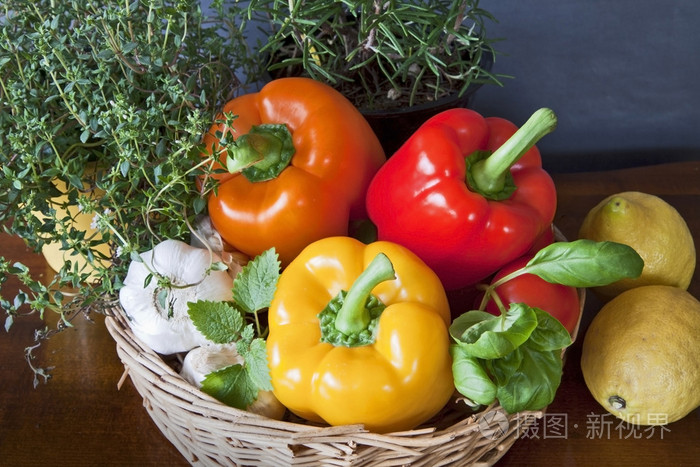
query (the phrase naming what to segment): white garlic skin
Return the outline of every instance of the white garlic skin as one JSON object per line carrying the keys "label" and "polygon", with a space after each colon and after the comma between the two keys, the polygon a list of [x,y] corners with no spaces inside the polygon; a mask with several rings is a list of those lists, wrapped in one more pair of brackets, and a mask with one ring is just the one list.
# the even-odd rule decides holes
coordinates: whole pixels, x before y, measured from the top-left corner
{"label": "white garlic skin", "polygon": [[[221,261],[219,256],[204,249],[194,247],[180,241],[169,239],[157,245],[153,249],[141,254],[142,262],[132,261],[119,294],[120,302],[129,320],[129,325],[136,336],[152,349],[161,354],[170,354],[188,351],[201,345],[205,345],[208,341],[195,327],[188,314],[188,303],[200,300],[221,301],[230,301],[233,297],[233,278],[225,271],[207,271],[212,262]],[[158,279],[154,275],[148,285],[144,286],[147,277],[151,273],[148,268],[169,279],[175,287],[169,288],[164,309],[158,302]]]}

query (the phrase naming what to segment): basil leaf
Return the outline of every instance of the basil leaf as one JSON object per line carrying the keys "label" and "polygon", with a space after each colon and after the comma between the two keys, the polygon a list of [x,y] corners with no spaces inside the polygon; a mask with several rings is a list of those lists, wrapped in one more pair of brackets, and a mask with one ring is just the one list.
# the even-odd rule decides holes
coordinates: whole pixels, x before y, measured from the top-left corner
{"label": "basil leaf", "polygon": [[582,239],[571,242],[556,242],[540,250],[526,265],[524,272],[536,275],[548,282],[582,288],[606,285],[625,278],[635,278],[640,276],[645,262],[634,249],[627,245],[615,242],[597,242],[586,239]]}
{"label": "basil leaf", "polygon": [[477,322],[464,331],[457,342],[470,356],[485,359],[492,359],[504,357],[526,341],[537,325],[537,318],[535,312],[525,304],[519,303],[513,303],[507,312],[502,316]]}
{"label": "basil leaf", "polygon": [[455,386],[458,392],[477,404],[489,405],[496,399],[497,387],[491,380],[480,363],[479,360],[471,356],[459,345],[452,345],[450,349]]}
{"label": "basil leaf", "polygon": [[506,384],[509,380],[519,369],[522,361],[522,353],[516,350],[502,358],[490,360],[486,360],[485,363],[488,373],[492,375],[497,385],[502,386]]}
{"label": "basil leaf", "polygon": [[537,350],[546,351],[560,350],[571,345],[572,341],[570,334],[564,326],[555,318],[547,312],[538,308],[532,308],[537,316],[538,326],[532,333],[527,343],[529,347]]}
{"label": "basil leaf", "polygon": [[449,329],[450,334],[455,340],[459,341],[463,340],[462,337],[469,328],[479,322],[493,319],[497,319],[497,316],[484,311],[473,310],[466,312],[454,319]]}
{"label": "basil leaf", "polygon": [[516,352],[521,353],[522,357],[518,369],[508,380],[506,384],[498,387],[497,397],[502,407],[509,413],[514,413],[526,410],[540,410],[552,402],[561,381],[563,364],[560,350],[545,352],[533,349],[526,344],[518,348]]}

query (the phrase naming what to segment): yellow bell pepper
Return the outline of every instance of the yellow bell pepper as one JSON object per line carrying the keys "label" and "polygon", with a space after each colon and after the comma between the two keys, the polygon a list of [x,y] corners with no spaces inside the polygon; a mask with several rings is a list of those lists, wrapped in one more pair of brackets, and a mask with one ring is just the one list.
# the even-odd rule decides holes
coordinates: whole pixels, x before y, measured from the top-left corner
{"label": "yellow bell pepper", "polygon": [[454,391],[449,344],[450,311],[444,289],[434,272],[405,247],[389,242],[377,242],[366,245],[350,237],[332,237],[313,242],[282,273],[269,310],[269,330],[267,348],[274,394],[292,412],[305,419],[334,425],[363,424],[370,430],[382,433],[411,429],[433,416],[447,403]]}

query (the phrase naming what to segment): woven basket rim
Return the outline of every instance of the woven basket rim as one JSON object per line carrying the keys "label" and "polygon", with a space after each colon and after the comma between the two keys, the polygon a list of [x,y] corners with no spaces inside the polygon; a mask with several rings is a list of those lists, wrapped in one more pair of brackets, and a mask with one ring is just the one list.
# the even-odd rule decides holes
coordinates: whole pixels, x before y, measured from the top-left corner
{"label": "woven basket rim", "polygon": [[[434,463],[427,465],[440,465],[435,451],[442,446],[444,452],[457,438],[473,438],[473,452],[468,455],[486,465],[493,465],[513,444],[522,429],[543,416],[544,410],[507,415],[499,405],[494,404],[479,412],[460,418],[442,429],[427,424],[404,432],[381,434],[369,431],[361,425],[318,426],[285,420],[275,420],[225,405],[188,383],[159,355],[142,343],[131,331],[124,311],[119,307],[114,307],[105,319],[108,330],[116,342],[118,354],[136,388],[144,399],[144,404],[161,431],[191,464],[209,464],[201,459],[216,459],[218,455],[225,457],[210,464],[227,463],[236,465],[286,465],[277,457],[267,463],[262,459],[253,459],[247,464],[243,456],[235,457],[224,452],[200,452],[196,440],[183,445],[182,434],[174,433],[178,430],[185,431],[184,438],[189,438],[188,429],[203,425],[202,420],[217,427],[217,431],[227,426],[238,438],[246,430],[264,442],[262,446],[243,448],[249,451],[271,449],[267,442],[275,441],[294,456],[295,447],[319,446],[317,450],[323,453],[325,444],[334,447],[326,459],[317,453],[311,457],[322,463],[326,461],[333,465],[373,465],[370,458],[381,452],[387,453],[379,465],[401,465],[407,463],[387,464],[388,459],[420,459],[426,457],[425,450],[429,450]],[[161,411],[169,416],[178,410],[184,411],[184,418],[193,418],[180,423],[186,427],[173,427],[170,420],[156,419],[154,405],[173,405]],[[509,430],[499,438],[491,440],[478,434],[480,429],[499,430],[499,426],[492,426],[494,421],[508,420]],[[348,447],[344,458],[335,461],[339,443]],[[492,420],[484,422],[486,414],[491,414]],[[226,451],[219,445],[217,451]],[[364,447],[372,454],[363,452]],[[289,465],[298,463],[290,460]]]}

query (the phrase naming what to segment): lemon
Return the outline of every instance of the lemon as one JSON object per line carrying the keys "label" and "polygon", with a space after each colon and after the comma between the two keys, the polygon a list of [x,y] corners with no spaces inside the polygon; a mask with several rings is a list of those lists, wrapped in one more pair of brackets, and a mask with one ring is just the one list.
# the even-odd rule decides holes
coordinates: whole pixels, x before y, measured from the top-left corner
{"label": "lemon", "polygon": [[645,285],[670,285],[684,289],[688,288],[696,266],[696,252],[692,235],[685,221],[675,208],[657,196],[646,193],[629,191],[611,195],[592,208],[583,221],[579,233],[579,237],[596,241],[612,241],[626,244],[634,248],[644,261],[644,268],[640,277],[633,279],[626,279],[601,287],[597,287],[593,290],[606,299],[613,297],[626,290]]}
{"label": "lemon", "polygon": [[593,396],[606,410],[622,420],[639,425],[661,425],[681,419],[700,405],[700,303],[689,292],[676,287],[655,285],[638,287],[622,293],[607,303],[594,318],[584,337],[581,361],[581,369],[587,386]]}

